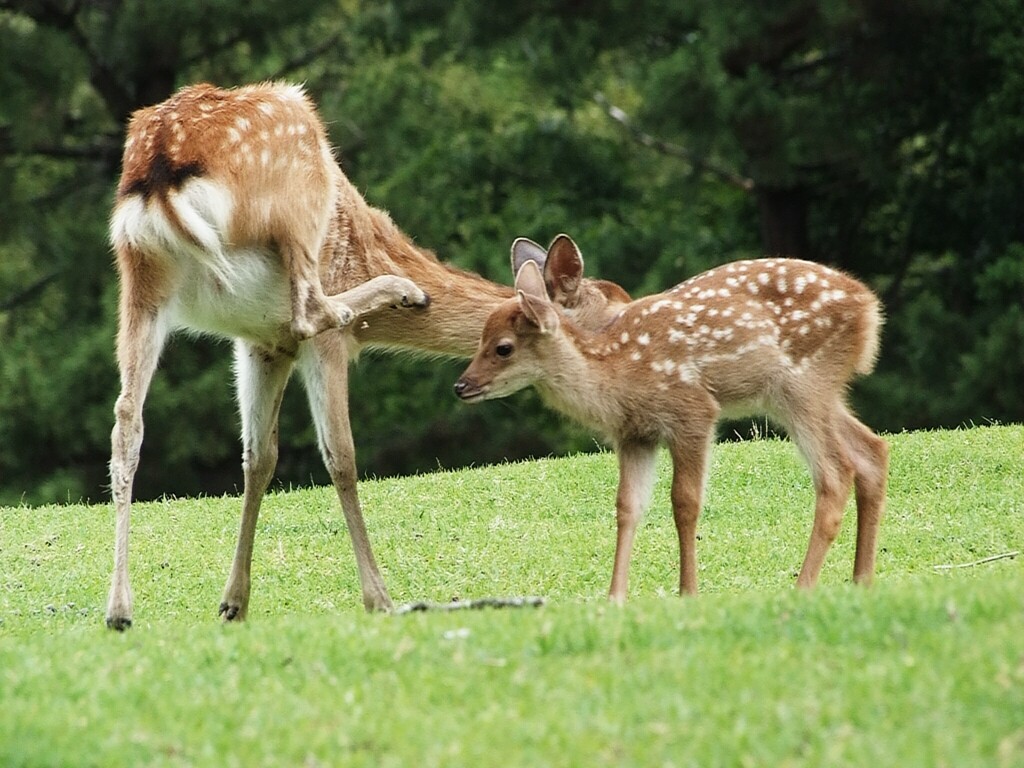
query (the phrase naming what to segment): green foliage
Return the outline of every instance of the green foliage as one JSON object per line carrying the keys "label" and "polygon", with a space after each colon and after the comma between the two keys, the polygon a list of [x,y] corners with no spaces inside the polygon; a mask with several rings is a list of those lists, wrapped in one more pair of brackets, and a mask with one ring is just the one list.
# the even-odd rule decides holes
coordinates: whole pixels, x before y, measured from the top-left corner
{"label": "green foliage", "polygon": [[246,626],[221,626],[214,614],[235,538],[239,498],[210,498],[138,504],[133,522],[132,572],[137,604],[135,628],[121,636],[102,628],[113,524],[109,505],[0,509],[0,763],[7,765],[718,765],[1022,765],[1024,682],[1019,639],[1024,631],[1024,571],[1020,556],[962,568],[937,569],[1019,549],[1024,537],[1024,481],[1019,470],[1024,428],[1019,426],[893,435],[889,511],[882,529],[877,583],[869,590],[849,585],[855,535],[853,504],[814,593],[791,589],[810,528],[812,493],[806,470],[789,444],[769,439],[716,447],[698,545],[702,595],[694,600],[675,597],[677,551],[668,503],[671,468],[666,455],[658,464],[654,504],[638,536],[628,605],[619,609],[604,602],[614,541],[615,459],[606,453],[366,483],[361,488],[372,540],[396,601],[538,594],[548,598],[545,608],[371,617],[362,612],[351,550],[331,488],[270,494],[257,530],[252,611]]}
{"label": "green foliage", "polygon": [[[0,370],[0,501],[37,503],[103,497],[116,383],[113,359],[116,289],[105,232],[126,116],[190,81],[239,82],[279,77],[303,81],[321,107],[346,171],[372,204],[388,209],[404,230],[445,259],[506,283],[508,244],[520,234],[544,241],[565,230],[582,245],[589,273],[617,281],[637,295],[664,289],[713,264],[772,251],[839,264],[869,282],[884,298],[888,318],[878,373],[855,387],[855,403],[868,422],[884,430],[1024,419],[1021,296],[1024,235],[1019,225],[1024,189],[1024,39],[1019,35],[1020,1],[852,3],[841,0],[793,0],[762,7],[738,0],[637,6],[623,0],[492,4],[469,0],[380,3],[260,0],[245,7],[225,2],[43,3],[11,0],[0,3]],[[540,409],[531,396],[475,411],[459,407],[448,392],[459,364],[368,356],[353,369],[353,419],[362,470],[373,476],[588,448],[593,441]],[[241,482],[236,421],[226,345],[180,340],[169,349],[146,406],[147,436],[136,490],[140,498],[231,490]],[[287,485],[324,480],[302,392],[292,388],[282,416],[280,482]],[[661,151],[634,141],[593,97],[599,91],[663,144]]]}

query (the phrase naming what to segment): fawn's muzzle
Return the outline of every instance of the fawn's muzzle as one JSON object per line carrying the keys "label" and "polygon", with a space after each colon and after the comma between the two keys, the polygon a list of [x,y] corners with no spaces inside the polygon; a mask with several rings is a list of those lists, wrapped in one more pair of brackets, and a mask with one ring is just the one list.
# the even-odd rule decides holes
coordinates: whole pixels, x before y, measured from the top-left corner
{"label": "fawn's muzzle", "polygon": [[460,378],[454,385],[454,391],[457,397],[463,400],[469,400],[482,394],[480,388],[473,382],[464,378]]}

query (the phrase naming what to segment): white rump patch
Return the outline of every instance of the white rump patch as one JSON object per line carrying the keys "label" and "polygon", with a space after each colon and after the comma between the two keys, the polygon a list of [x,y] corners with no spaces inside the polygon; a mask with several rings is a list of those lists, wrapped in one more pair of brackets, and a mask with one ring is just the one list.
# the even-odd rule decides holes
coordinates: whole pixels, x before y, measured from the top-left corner
{"label": "white rump patch", "polygon": [[229,291],[234,283],[230,280],[231,268],[224,254],[233,204],[230,193],[222,186],[208,179],[194,178],[186,182],[179,190],[168,192],[167,202],[177,216],[185,232],[180,231],[173,225],[160,205],[155,202],[145,203],[140,195],[133,195],[121,201],[115,208],[111,222],[111,240],[116,244],[122,244],[148,251],[190,255],[211,270]]}

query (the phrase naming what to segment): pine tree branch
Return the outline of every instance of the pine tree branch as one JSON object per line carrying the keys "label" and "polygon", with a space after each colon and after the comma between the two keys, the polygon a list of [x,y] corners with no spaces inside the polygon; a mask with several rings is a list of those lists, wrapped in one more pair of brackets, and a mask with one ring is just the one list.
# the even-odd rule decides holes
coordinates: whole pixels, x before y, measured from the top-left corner
{"label": "pine tree branch", "polygon": [[40,294],[45,287],[59,276],[60,271],[55,271],[37,280],[33,283],[10,296],[0,303],[0,312],[6,312],[19,306],[27,303]]}
{"label": "pine tree branch", "polygon": [[754,180],[739,174],[701,156],[682,146],[662,140],[647,133],[636,127],[625,111],[609,102],[602,92],[596,92],[593,98],[605,111],[608,116],[624,127],[631,137],[637,142],[666,155],[683,159],[692,165],[695,170],[708,173],[728,184],[750,193],[755,187]]}

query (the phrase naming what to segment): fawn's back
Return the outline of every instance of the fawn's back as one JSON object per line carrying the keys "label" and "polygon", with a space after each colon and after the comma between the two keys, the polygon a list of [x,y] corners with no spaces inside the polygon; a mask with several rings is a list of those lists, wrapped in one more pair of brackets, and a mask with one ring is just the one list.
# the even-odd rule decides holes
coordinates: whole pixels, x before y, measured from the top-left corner
{"label": "fawn's back", "polygon": [[710,392],[724,409],[736,411],[769,409],[787,389],[804,386],[833,389],[846,383],[857,373],[869,373],[874,364],[882,315],[875,295],[858,281],[826,266],[794,259],[764,259],[735,262],[697,275],[670,290],[634,302],[601,335],[589,338],[588,352],[599,356],[618,357],[624,378],[643,380],[664,393],[679,384],[698,385]]}

